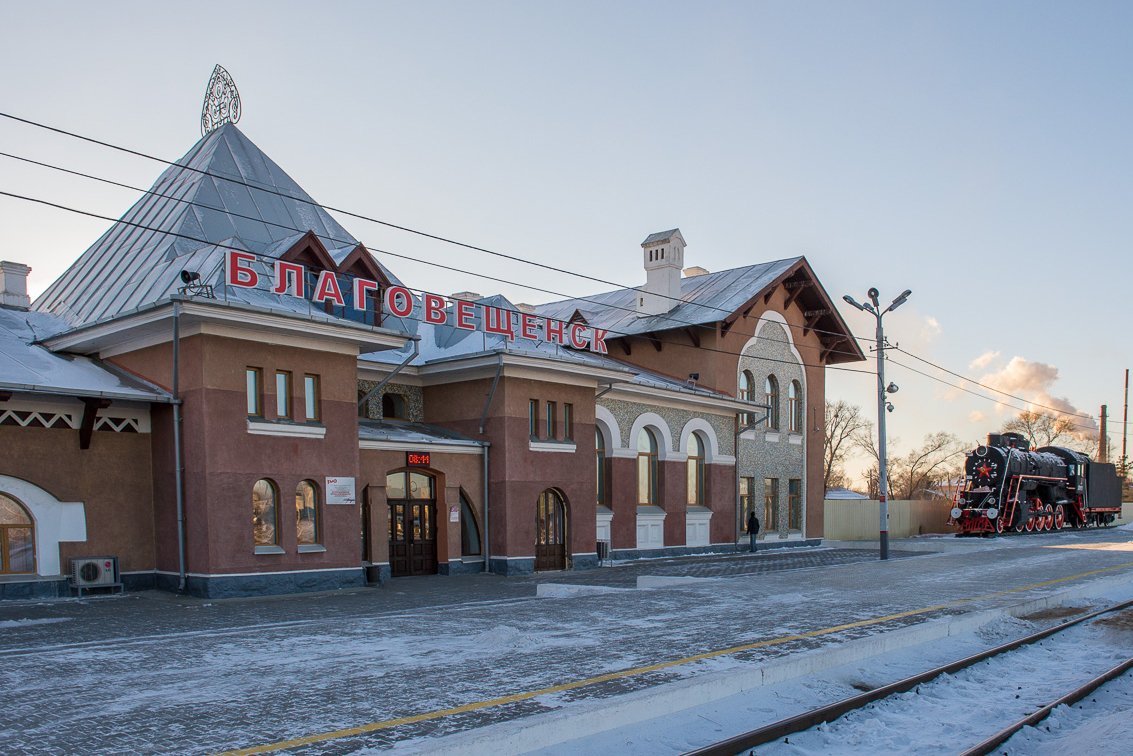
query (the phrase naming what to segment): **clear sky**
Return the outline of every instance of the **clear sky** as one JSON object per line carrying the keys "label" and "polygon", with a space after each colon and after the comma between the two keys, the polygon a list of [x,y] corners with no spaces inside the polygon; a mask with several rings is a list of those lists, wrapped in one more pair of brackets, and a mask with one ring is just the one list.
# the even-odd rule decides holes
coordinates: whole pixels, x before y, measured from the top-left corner
{"label": "clear sky", "polygon": [[[200,104],[214,63],[232,72],[246,108],[239,127],[322,203],[629,285],[644,283],[639,242],[651,232],[679,226],[688,242],[685,263],[716,270],[805,254],[834,300],[877,286],[885,299],[911,287],[910,303],[885,318],[889,336],[916,355],[1025,397],[1095,415],[1103,402],[1110,406],[1115,446],[1119,448],[1123,371],[1132,364],[1129,253],[1133,236],[1133,3],[1123,2],[572,2],[253,3],[3,3],[1,110],[173,160],[199,139]],[[0,258],[30,263],[32,295],[41,291],[109,225],[0,196]],[[973,443],[1015,412],[891,365],[886,375],[901,386],[889,424],[897,453],[932,431],[948,430]],[[482,272],[570,295],[590,294],[602,286],[339,216],[366,246]],[[148,188],[162,168],[154,163],[0,119],[0,149]],[[0,159],[0,187],[118,218],[137,194]],[[534,303],[557,297],[387,257],[383,260],[411,285],[445,293],[467,289]],[[872,377],[831,371],[827,395],[875,409]],[[843,315],[857,334],[872,337],[873,319],[847,307]],[[901,354],[892,358],[955,381]]]}

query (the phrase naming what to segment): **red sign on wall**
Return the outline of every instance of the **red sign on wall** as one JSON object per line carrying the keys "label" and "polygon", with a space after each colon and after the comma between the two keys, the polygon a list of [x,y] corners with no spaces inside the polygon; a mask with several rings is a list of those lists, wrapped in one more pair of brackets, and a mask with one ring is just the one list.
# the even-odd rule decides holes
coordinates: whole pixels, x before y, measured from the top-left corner
{"label": "red sign on wall", "polygon": [[431,454],[427,452],[406,452],[406,465],[412,467],[431,467]]}

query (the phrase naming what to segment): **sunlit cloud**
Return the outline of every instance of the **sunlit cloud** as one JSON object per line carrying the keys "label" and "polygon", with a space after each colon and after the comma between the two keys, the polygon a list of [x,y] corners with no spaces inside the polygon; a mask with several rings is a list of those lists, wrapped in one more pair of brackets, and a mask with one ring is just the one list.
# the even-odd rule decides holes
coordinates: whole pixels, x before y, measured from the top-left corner
{"label": "sunlit cloud", "polygon": [[[1096,421],[1088,417],[1078,417],[1083,414],[1068,398],[1054,396],[1051,392],[1059,374],[1057,367],[1045,363],[1030,361],[1015,355],[1001,370],[986,374],[980,380],[986,385],[1021,398],[1030,404],[1029,409],[1061,415],[1071,415],[1077,427],[1073,435],[1080,438],[1092,435],[1097,429]],[[996,408],[997,414],[1002,414],[1006,408],[1001,404]]]}
{"label": "sunlit cloud", "polygon": [[973,410],[973,411],[969,413],[968,418],[971,423],[982,423],[986,419],[986,415],[981,411],[977,410]]}
{"label": "sunlit cloud", "polygon": [[990,350],[985,352],[973,360],[969,365],[969,369],[974,370],[982,370],[988,367],[989,364],[1001,354],[999,351],[994,351]]}
{"label": "sunlit cloud", "polygon": [[925,316],[919,335],[920,340],[925,343],[933,342],[942,331],[939,321],[935,318],[931,316]]}

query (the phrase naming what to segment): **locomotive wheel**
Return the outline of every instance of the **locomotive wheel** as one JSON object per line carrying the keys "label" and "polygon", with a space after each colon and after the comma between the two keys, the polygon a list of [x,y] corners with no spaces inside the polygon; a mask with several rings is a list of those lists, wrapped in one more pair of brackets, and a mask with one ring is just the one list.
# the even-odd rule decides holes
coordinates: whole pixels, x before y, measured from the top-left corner
{"label": "locomotive wheel", "polygon": [[1054,528],[1058,531],[1062,530],[1065,524],[1065,510],[1063,505],[1059,504],[1054,507]]}
{"label": "locomotive wheel", "polygon": [[1025,523],[1024,528],[1027,533],[1031,533],[1035,531],[1036,523],[1036,518],[1029,514]]}
{"label": "locomotive wheel", "polygon": [[1017,533],[1023,533],[1025,529],[1025,520],[1021,520],[1013,526],[1013,530]]}
{"label": "locomotive wheel", "polygon": [[1050,531],[1054,529],[1055,517],[1052,505],[1046,504],[1044,507],[1044,531]]}
{"label": "locomotive wheel", "polygon": [[1005,529],[1005,518],[1001,515],[995,519],[995,529],[997,534],[1002,534]]}

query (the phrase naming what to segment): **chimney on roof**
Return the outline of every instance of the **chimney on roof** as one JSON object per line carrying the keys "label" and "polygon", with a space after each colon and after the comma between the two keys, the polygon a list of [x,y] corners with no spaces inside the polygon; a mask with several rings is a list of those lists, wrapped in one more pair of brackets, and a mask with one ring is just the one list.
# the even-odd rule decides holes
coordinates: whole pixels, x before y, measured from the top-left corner
{"label": "chimney on roof", "polygon": [[678,228],[649,235],[641,244],[647,279],[645,285],[639,288],[636,311],[639,317],[662,314],[671,311],[680,303],[681,291],[681,275],[684,251],[686,244]]}
{"label": "chimney on roof", "polygon": [[27,292],[27,276],[32,271],[30,267],[19,263],[7,261],[0,261],[0,306],[22,309],[29,309],[31,302]]}

